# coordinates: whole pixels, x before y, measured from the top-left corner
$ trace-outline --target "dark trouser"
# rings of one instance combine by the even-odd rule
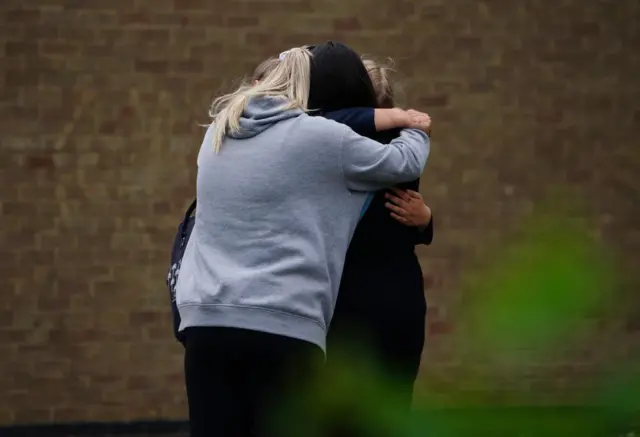
[[[401,428],[408,424],[412,403],[414,384],[418,375],[425,335],[424,327],[425,317],[418,314],[413,317],[402,319],[390,317],[387,324],[381,325],[370,323],[359,323],[353,318],[353,323],[335,327],[328,339],[327,377],[333,380],[336,372],[341,374],[341,367],[345,367],[356,378],[367,378],[359,384],[370,384],[381,387],[382,393],[374,396],[375,400],[371,410],[371,403],[358,398],[347,400],[342,412],[336,415],[330,427],[329,437],[396,437],[402,434]],[[391,410],[396,411],[393,423],[377,423],[378,419]],[[355,392],[360,391],[356,384],[351,391]],[[336,386],[339,392],[345,391]],[[365,407],[365,411],[360,410]]]
[[[324,361],[323,351],[317,346],[301,340],[255,331],[231,328],[207,327],[186,329],[185,373],[191,432],[191,437],[274,437],[299,435],[293,422],[282,423],[281,417],[290,421],[292,416],[303,420],[304,414],[299,408],[307,403],[306,393],[302,393],[300,389],[314,387],[316,372]]]
[[[379,405],[365,414],[369,423],[382,416],[376,408],[387,410],[392,408],[398,412],[398,417],[405,416],[408,420],[412,402],[413,388],[418,374],[425,337],[426,304],[423,288],[422,272],[415,256],[407,260],[402,259],[373,267],[369,265],[345,267],[336,309],[327,338],[327,366],[329,378],[342,367],[356,367],[350,370],[357,375],[372,370],[376,372],[372,384],[386,385],[390,392]],[[355,413],[364,403],[356,400],[354,405],[343,409],[342,417],[338,417],[332,427],[332,437],[344,436],[353,437],[390,435],[384,426],[373,427],[365,426]]]

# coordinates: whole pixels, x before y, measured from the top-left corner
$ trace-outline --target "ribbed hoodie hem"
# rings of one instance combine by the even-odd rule
[[[252,330],[298,339],[317,345],[326,353],[326,328],[316,321],[302,316],[268,308],[217,304],[204,305],[200,304],[185,304],[179,307],[181,319],[180,331],[190,327],[202,327],[206,326],[236,328]]]

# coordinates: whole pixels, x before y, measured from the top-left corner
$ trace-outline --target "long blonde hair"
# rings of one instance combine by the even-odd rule
[[[237,133],[240,129],[240,118],[248,103],[251,98],[264,96],[283,97],[284,104],[282,110],[297,108],[307,111],[310,83],[310,70],[311,52],[305,48],[294,48],[282,54],[279,64],[255,85],[245,82],[234,92],[217,98],[212,105],[208,115],[213,118],[214,130],[214,150],[217,154],[221,148],[224,138],[230,133]]]
[[[280,62],[279,58],[268,58],[268,59],[259,64],[256,68],[253,73],[252,79],[252,83],[256,84],[255,83],[260,81],[270,73],[277,67]]]

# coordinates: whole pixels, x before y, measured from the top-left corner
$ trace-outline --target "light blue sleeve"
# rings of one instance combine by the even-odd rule
[[[361,210],[360,215],[360,220],[361,220],[368,209],[374,197],[374,193],[369,193],[366,198],[365,202]]]
[[[414,180],[419,178],[427,161],[430,150],[430,143],[428,135],[421,131],[413,129],[403,129],[399,137],[391,141],[387,146],[370,139],[358,135],[351,130],[345,133],[342,143],[342,169],[348,189],[356,191],[373,191],[400,183]]]

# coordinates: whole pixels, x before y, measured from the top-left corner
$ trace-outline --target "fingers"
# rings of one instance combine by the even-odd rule
[[[408,190],[399,189],[400,188],[391,188],[391,189],[396,195],[398,197],[401,199],[406,202],[410,202],[412,198],[412,197],[408,192]]]
[[[405,192],[410,198],[419,199],[422,201],[423,198],[422,197],[420,193],[412,190],[406,190]]]
[[[410,116],[410,120],[413,124],[422,125],[431,125],[431,119],[429,116],[425,115],[421,115],[419,116]]]
[[[408,109],[406,112],[413,116],[427,116],[428,118],[428,114],[423,112],[412,109]]]
[[[426,115],[428,114],[414,113],[412,113],[408,116],[417,121],[428,121],[430,120],[430,116]]]
[[[390,188],[397,196],[387,193],[385,197],[402,207],[407,208],[411,204],[422,204],[424,203],[422,195],[418,192],[413,190],[404,190],[396,188]]]
[[[400,216],[393,212],[390,213],[390,214],[392,218],[393,218],[397,221],[405,225],[409,223],[409,220],[404,217]]]
[[[385,207],[390,210],[394,213],[400,216],[403,216],[407,214],[407,211],[400,207],[390,202],[385,202]]]
[[[431,118],[428,114],[418,111],[411,109],[405,111],[408,113],[412,123],[412,127],[423,130],[425,132],[429,135],[431,135],[431,126],[432,122]]]
[[[394,204],[402,208],[408,208],[409,206],[408,202],[402,197],[393,195],[394,194],[389,193],[385,193],[385,198],[392,202]]]
[[[429,114],[411,109],[410,109],[405,112],[411,117],[411,118],[429,120],[430,122],[431,118]]]
[[[411,109],[410,109],[406,111],[409,116],[413,118],[420,119],[431,120],[431,117],[426,113],[418,111]]]

